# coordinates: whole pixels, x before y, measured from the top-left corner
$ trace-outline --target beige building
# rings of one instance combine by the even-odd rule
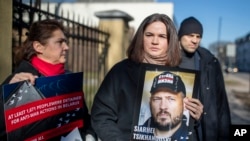
[[[87,19],[89,20],[84,22],[91,22],[105,29],[111,33],[110,42],[110,47],[108,53],[107,65],[109,69],[116,63],[126,57],[126,49],[131,38],[132,38],[134,31],[136,31],[138,27],[145,17],[154,13],[163,13],[168,15],[172,20],[174,16],[174,7],[173,3],[169,2],[165,3],[145,2],[102,2],[86,3],[80,2],[78,3],[62,3],[60,6],[59,11],[74,11],[74,14],[79,15],[79,18]],[[106,13],[106,16],[100,13]],[[101,17],[97,15],[102,15],[102,19]],[[55,6],[58,4],[54,4],[54,8]]]

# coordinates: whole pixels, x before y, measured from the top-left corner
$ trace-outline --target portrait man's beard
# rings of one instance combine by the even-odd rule
[[[153,122],[152,125],[159,130],[163,131],[167,131],[172,129],[178,125],[182,122],[183,113],[181,113],[178,115],[174,117],[172,117],[172,115],[168,112],[163,110],[158,113],[157,114],[155,118],[152,114],[153,121],[151,122]],[[168,115],[169,117],[169,119],[163,118],[165,119],[161,118],[162,119],[158,118],[157,118],[159,114],[163,114],[163,113]],[[165,122],[167,121],[165,120],[171,120],[169,121]]]

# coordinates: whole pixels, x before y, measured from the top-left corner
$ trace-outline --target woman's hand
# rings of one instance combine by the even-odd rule
[[[22,72],[20,73],[16,73],[12,78],[9,83],[9,84],[19,82],[26,80],[29,81],[33,86],[35,83],[35,79],[39,77],[37,76],[36,76],[30,73]]]
[[[189,98],[187,97],[184,99],[185,107],[188,111],[189,110],[190,115],[196,120],[199,120],[201,116],[201,115],[203,112],[203,105],[199,100],[194,98]]]

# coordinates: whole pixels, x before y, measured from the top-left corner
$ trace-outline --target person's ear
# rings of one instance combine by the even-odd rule
[[[151,104],[152,100],[152,96],[150,96],[149,99],[149,106]]]
[[[32,45],[33,45],[34,50],[38,53],[42,53],[44,49],[44,47],[40,42],[36,41],[34,41]]]
[[[189,100],[188,99],[186,96],[184,99],[183,97],[183,108],[185,112],[187,110],[186,107],[185,101]]]

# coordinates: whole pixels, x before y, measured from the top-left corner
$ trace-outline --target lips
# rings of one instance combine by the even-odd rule
[[[153,51],[158,51],[160,49],[156,47],[151,47],[150,50]]]
[[[158,117],[162,118],[171,117],[171,114],[169,112],[163,111],[159,113],[158,112]]]

